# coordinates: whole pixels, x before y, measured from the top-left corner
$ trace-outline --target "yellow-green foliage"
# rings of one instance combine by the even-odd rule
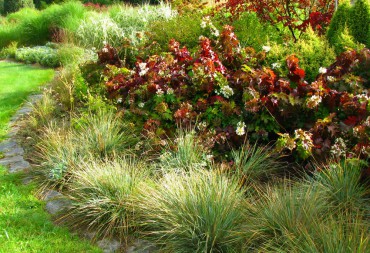
[[[300,67],[306,71],[306,75],[305,79],[309,81],[313,81],[318,74],[319,67],[327,67],[333,63],[336,59],[336,55],[334,50],[329,44],[325,37],[320,36],[315,33],[310,27],[304,35],[299,39],[297,43],[292,42],[286,45],[274,43],[271,48],[270,52],[268,52],[267,57],[268,63],[272,64],[277,62],[282,66],[281,73],[288,74],[286,67],[286,58],[290,55],[295,54],[298,58]],[[279,72],[279,69],[276,70]]]

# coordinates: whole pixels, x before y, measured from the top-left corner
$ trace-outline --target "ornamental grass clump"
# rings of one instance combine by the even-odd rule
[[[115,158],[109,161],[105,161],[97,160],[92,157],[88,162],[81,162],[72,173],[72,178],[69,186],[70,190],[67,194],[72,201],[72,206],[66,215],[60,219],[75,227],[84,228],[96,232],[95,239],[115,236],[123,241],[128,241],[128,236],[134,232],[136,228],[134,222],[134,218],[135,214],[133,198],[137,193],[142,184],[147,180],[148,170],[143,162],[140,162],[131,157]]]
[[[360,215],[353,217],[343,214],[336,217],[330,216],[323,222],[314,221],[311,231],[307,231],[305,228],[301,228],[300,238],[292,237],[286,237],[287,240],[283,247],[273,249],[273,252],[314,252],[337,253],[337,252],[350,253],[354,252],[361,253],[369,252],[370,246],[370,242],[368,234],[369,228],[369,224],[365,222]]]
[[[314,183],[316,183],[318,188],[322,190],[324,195],[328,198],[333,207],[333,211],[347,211],[351,212],[360,210],[368,200],[366,197],[369,193],[369,189],[364,184],[360,182],[362,167],[360,161],[350,160],[346,160],[341,162],[333,162],[328,165],[324,166],[314,174]]]
[[[159,166],[162,172],[178,172],[180,173],[194,169],[201,169],[206,168],[209,163],[207,157],[207,153],[204,147],[202,146],[194,132],[190,131],[186,131],[180,130],[176,138],[172,144],[176,147],[171,151],[171,145],[167,145],[167,149],[160,157],[160,161]]]
[[[247,211],[249,215],[248,222],[249,244],[248,248],[265,252],[278,248],[283,247],[287,237],[297,241],[302,230],[311,230],[316,222],[326,213],[327,207],[327,200],[321,196],[319,191],[312,187],[298,187],[285,182],[282,187],[276,186],[269,186],[264,190],[257,190],[254,203]]]
[[[115,154],[126,153],[138,143],[140,139],[137,134],[133,124],[126,122],[121,119],[111,110],[99,110],[95,113],[89,113],[86,117],[82,116],[75,125],[74,137],[76,142],[80,145],[83,153],[90,153],[102,158],[112,156]]]
[[[171,173],[167,174],[155,185],[141,188],[141,192],[137,201],[137,209],[139,213],[140,223],[144,232],[148,237],[156,242],[163,252],[191,253],[198,252],[242,252],[241,249],[243,241],[244,211],[245,198],[242,190],[236,181],[225,176],[216,171],[189,171],[191,172],[181,174]]]
[[[279,172],[283,169],[283,164],[279,160],[279,154],[274,151],[271,147],[267,146],[261,146],[256,143],[252,144],[247,142],[238,150],[233,150],[231,154],[234,162],[234,167],[237,174],[249,182],[262,179],[267,178]]]
[[[50,123],[44,130],[41,136],[43,137],[37,146],[37,158],[40,162],[41,166],[35,170],[35,172],[41,183],[42,187],[63,188],[70,177],[70,170],[78,165],[84,158],[84,153],[80,152],[79,147],[80,149],[81,143],[76,143],[73,137],[73,132],[64,126],[58,126],[54,123]]]
[[[107,15],[103,13],[99,13],[91,12],[80,24],[75,34],[76,42],[79,45],[83,47],[88,48],[94,47],[99,49],[108,44],[114,46],[120,46],[125,35],[124,30],[118,26],[116,22]]]
[[[101,110],[94,114],[89,114],[73,120],[73,127],[67,125],[58,127],[54,124],[47,126],[42,136],[42,139],[38,146],[38,158],[42,164],[38,171],[46,185],[63,188],[69,180],[71,173],[77,168],[80,163],[88,160],[92,157],[103,160],[110,157],[114,157],[117,154],[123,154],[132,153],[130,148],[137,144],[139,139],[135,133],[135,129],[129,124],[124,122],[116,116],[114,112],[108,110],[106,111]]]

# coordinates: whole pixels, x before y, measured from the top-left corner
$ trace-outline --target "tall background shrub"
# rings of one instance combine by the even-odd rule
[[[4,12],[5,14],[18,11],[20,9],[26,7],[34,7],[33,1],[31,0],[4,0]]]
[[[370,45],[370,2],[367,0],[357,0],[353,6],[350,13],[349,18],[350,25],[351,32],[354,38],[359,42],[365,44],[368,48]]]

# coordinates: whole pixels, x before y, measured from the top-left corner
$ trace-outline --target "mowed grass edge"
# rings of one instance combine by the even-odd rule
[[[30,94],[38,90],[41,85],[46,83],[52,79],[54,75],[54,69],[44,69],[29,65],[24,65],[12,62],[0,61],[0,141],[5,139],[8,128],[8,123],[11,117],[17,110]]]
[[[22,174],[8,174],[5,167],[0,166],[0,253],[8,253],[51,252],[55,253],[86,252],[102,252],[98,248],[70,233],[66,228],[54,226],[49,215],[44,210],[44,203],[36,198],[33,193],[35,189],[35,185],[22,185]],[[43,69],[32,66],[8,62],[0,61],[0,141],[5,139],[10,119],[25,100],[30,94],[38,90],[39,87],[52,79],[54,75],[54,70],[50,69]]]

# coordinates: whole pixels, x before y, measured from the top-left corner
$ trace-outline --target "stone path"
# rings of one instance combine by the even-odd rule
[[[42,98],[42,95],[32,95],[28,98],[28,102],[14,114],[10,121],[10,129],[8,135],[9,138],[0,143],[0,165],[8,168],[9,173],[24,172],[29,171],[32,167],[30,163],[24,159],[24,149],[17,141],[16,137],[20,128],[19,124],[22,118],[26,116],[32,112],[33,105]],[[70,206],[70,201],[64,197],[61,193],[53,190],[49,190],[45,192],[43,200],[46,202],[46,211],[52,215],[56,215]],[[109,253],[120,252],[122,246],[118,240],[112,239],[103,239],[96,242],[98,246],[102,249],[104,253]],[[149,253],[153,252],[153,246],[146,241],[137,239],[126,251],[126,253]],[[92,239],[93,233],[85,233],[85,238]],[[27,183],[33,179],[27,176],[23,182]]]

